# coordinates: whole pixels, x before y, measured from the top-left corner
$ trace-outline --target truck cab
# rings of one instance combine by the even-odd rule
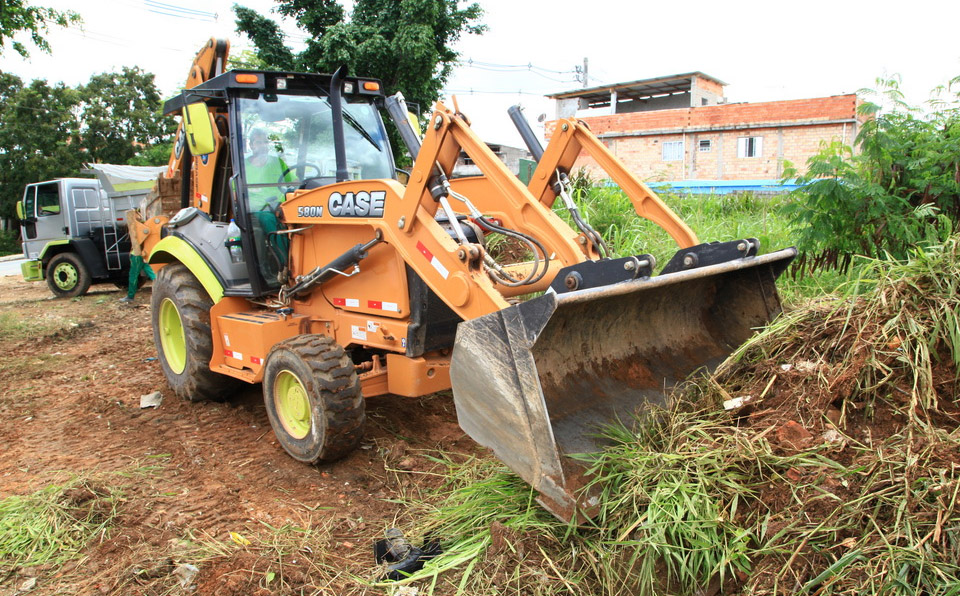
[[[61,178],[27,185],[17,209],[21,224],[22,245],[26,261],[22,266],[23,278],[28,281],[46,280],[51,292],[58,297],[74,297],[86,293],[92,283],[109,282],[125,287],[127,283],[130,243],[124,216],[126,210],[136,208],[153,183],[117,183],[119,190],[109,185],[109,192],[99,178]],[[154,177],[158,168],[149,168]]]

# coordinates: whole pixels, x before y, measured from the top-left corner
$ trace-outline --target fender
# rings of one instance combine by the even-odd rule
[[[70,245],[70,239],[62,239],[60,240],[53,240],[45,244],[43,248],[38,255],[37,259],[41,261],[46,261],[57,253],[64,251],[60,247]]]
[[[167,236],[159,241],[154,247],[148,259],[149,264],[180,262],[198,279],[215,304],[223,298],[224,288],[213,270],[197,250],[188,241],[176,236]]]
[[[71,252],[77,255],[81,260],[93,279],[97,280],[108,277],[109,273],[105,265],[104,256],[93,241],[88,238],[71,238],[50,241],[43,248],[38,258],[45,266],[55,255],[65,252]]]

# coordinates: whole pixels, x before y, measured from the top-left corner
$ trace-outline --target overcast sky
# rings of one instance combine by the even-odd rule
[[[575,71],[587,57],[590,86],[700,70],[727,83],[726,94],[730,102],[760,101],[837,95],[872,86],[878,76],[901,74],[909,101],[922,103],[932,88],[960,74],[960,47],[955,30],[960,19],[960,1],[932,0],[855,2],[844,0],[791,2],[752,1],[618,2],[614,0],[530,2],[512,0],[481,0],[489,31],[481,36],[466,36],[459,44],[463,62],[447,85],[485,141],[521,145],[506,114],[507,107],[520,102],[534,125],[538,115],[554,116],[553,105],[543,95],[582,86]],[[249,45],[235,33],[231,0],[32,0],[35,4],[80,12],[85,24],[49,32],[53,53],[50,57],[34,49],[30,60],[22,60],[7,46],[0,67],[27,79],[40,78],[72,85],[87,81],[93,73],[116,71],[123,66],[137,66],[157,75],[158,85],[166,97],[173,94],[186,78],[187,69],[198,48],[211,36],[229,37],[234,53]],[[242,0],[238,3],[268,14],[274,3],[270,0]],[[284,27],[294,48],[303,43],[303,35],[289,22]]]

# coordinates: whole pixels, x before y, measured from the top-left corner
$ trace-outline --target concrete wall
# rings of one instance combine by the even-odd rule
[[[713,81],[695,75],[692,79],[690,105],[692,107],[711,106],[725,103],[724,92],[723,86]]]
[[[616,113],[626,113],[679,108],[686,108],[691,106],[691,93],[680,93],[680,94],[642,99],[638,100],[618,101],[616,109]]]
[[[805,171],[807,159],[819,151],[821,143],[838,140],[852,146],[863,119],[855,114],[858,101],[855,95],[773,102],[733,104],[593,117],[583,119],[609,149],[643,180],[742,180],[779,178],[782,174],[788,160],[801,171]],[[760,154],[755,157],[738,157],[738,138],[757,137],[763,139]],[[683,142],[681,160],[664,160],[663,143]],[[585,167],[599,177],[604,177],[591,158],[582,153],[574,168]],[[700,140],[710,140],[710,151],[699,151]],[[551,134],[554,123],[547,123],[547,138]]]
[[[673,95],[635,99],[628,99],[621,96],[615,98],[616,93],[611,93],[611,105],[606,107],[590,109],[584,100],[577,98],[568,98],[556,100],[555,111],[557,118],[576,117],[588,117],[596,115],[606,115],[718,105],[724,103],[723,86],[711,80],[694,75],[691,79],[691,87],[689,92],[679,93]],[[617,105],[612,105],[615,100]]]
[[[500,158],[511,172],[518,174],[520,167],[520,159],[525,159],[529,160],[533,158],[528,150],[504,145],[496,145],[487,143],[488,147]],[[479,167],[473,164],[473,163],[462,150],[455,164],[453,172],[453,177],[474,176],[481,175],[482,173]]]
[[[821,142],[839,140],[849,145],[855,140],[856,128],[851,124],[818,125],[788,126],[769,128],[745,128],[736,130],[646,135],[603,139],[604,145],[620,159],[629,170],[644,180],[658,181],[675,180],[746,180],[779,178],[783,173],[784,161],[789,160],[801,172],[805,171],[806,159],[818,152]],[[738,157],[738,139],[744,137],[758,137],[762,139],[761,155],[754,157]],[[664,161],[663,143],[683,142],[682,160]],[[582,153],[573,168],[584,167],[596,177],[605,177],[592,158]],[[710,141],[710,151],[700,151],[700,140]]]

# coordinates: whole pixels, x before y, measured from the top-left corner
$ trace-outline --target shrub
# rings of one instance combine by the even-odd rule
[[[858,112],[872,116],[863,125],[856,139],[857,150],[837,142],[823,145],[820,152],[807,161],[808,171],[799,177],[793,167],[785,170],[785,178],[795,177],[805,186],[794,193],[794,201],[785,206],[785,213],[798,226],[799,270],[834,269],[846,271],[854,256],[906,258],[912,247],[936,244],[950,236],[960,215],[960,94],[951,87],[960,84],[960,76],[936,91],[940,97],[928,102],[931,110],[928,114],[904,103],[898,79],[878,80],[881,91],[861,90],[862,94],[877,100],[861,104]]]

